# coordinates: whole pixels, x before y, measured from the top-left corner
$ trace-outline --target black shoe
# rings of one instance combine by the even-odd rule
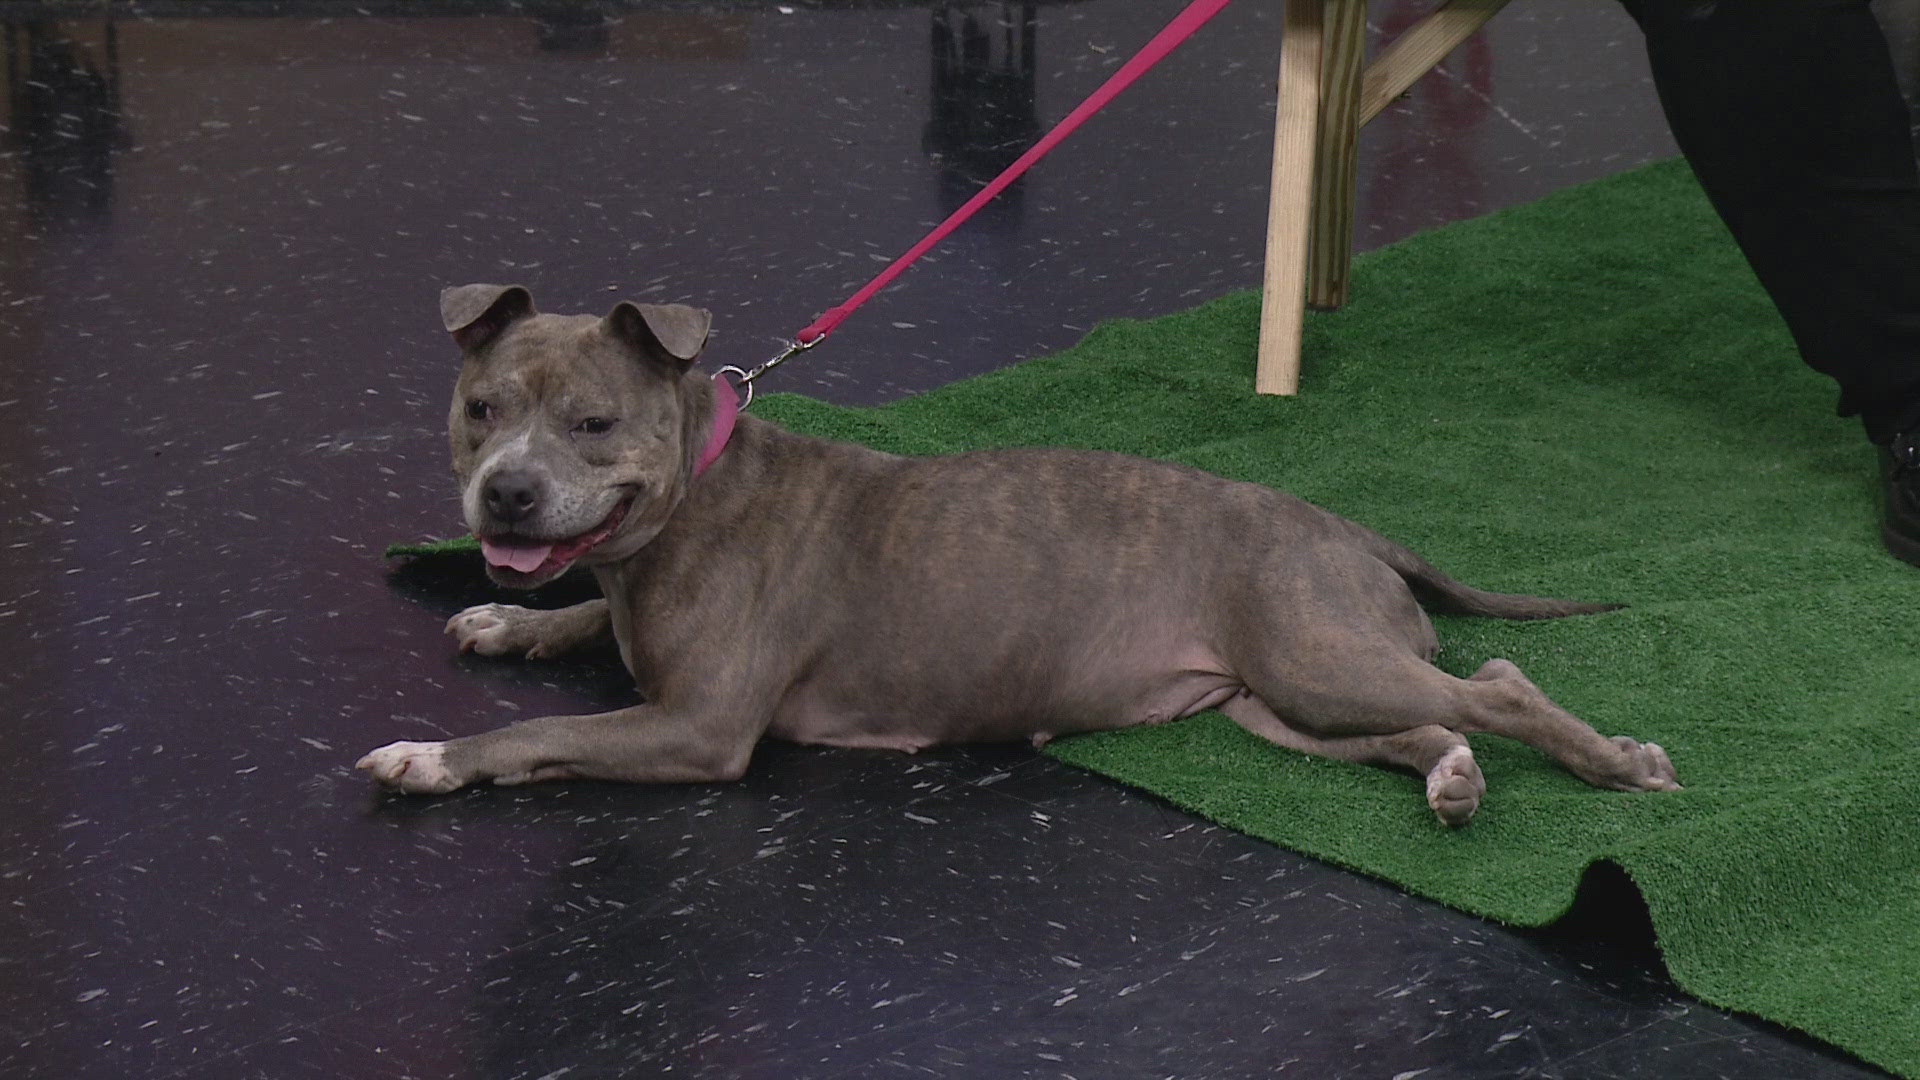
[[[1920,427],[1896,435],[1882,452],[1887,471],[1886,513],[1882,531],[1883,542],[1891,553],[1907,562],[1920,566]]]

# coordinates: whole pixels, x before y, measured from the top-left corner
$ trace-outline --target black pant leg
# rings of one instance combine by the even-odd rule
[[[1864,0],[1623,0],[1645,32],[1654,80],[1675,139],[1787,324],[1805,361],[1839,381],[1841,415],[1861,415],[1871,438],[1880,442],[1920,420],[1920,169],[1916,169],[1911,116],[1898,88],[1886,39]]]

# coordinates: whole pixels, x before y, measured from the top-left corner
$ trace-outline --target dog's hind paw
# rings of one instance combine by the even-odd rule
[[[393,743],[370,752],[356,763],[356,768],[367,772],[385,786],[409,793],[438,794],[449,792],[461,786],[461,782],[446,768],[444,762],[445,744],[440,742],[401,742]]]
[[[1468,746],[1458,746],[1446,752],[1427,774],[1426,781],[1427,802],[1443,824],[1456,827],[1465,825],[1475,813],[1485,792],[1484,777]]]
[[[1675,791],[1682,790],[1676,771],[1664,749],[1655,743],[1641,743],[1627,736],[1616,736],[1610,741],[1623,752],[1624,770],[1613,786],[1621,790]]]

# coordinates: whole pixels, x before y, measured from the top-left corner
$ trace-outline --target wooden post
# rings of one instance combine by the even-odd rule
[[[1262,394],[1296,394],[1298,387],[1298,368],[1313,184],[1313,159],[1318,123],[1323,47],[1323,7],[1327,0],[1285,0],[1270,194],[1256,388]]]
[[[1335,309],[1346,303],[1352,254],[1360,95],[1366,43],[1366,0],[1325,0],[1327,23],[1322,56],[1321,91],[1314,163],[1309,272],[1305,303],[1317,309]]]
[[[1259,394],[1297,393],[1303,316],[1307,302],[1321,308],[1336,308],[1346,301],[1351,258],[1357,131],[1509,2],[1505,0],[1447,0],[1385,48],[1371,65],[1363,65],[1365,42],[1365,0],[1285,0],[1256,382]]]

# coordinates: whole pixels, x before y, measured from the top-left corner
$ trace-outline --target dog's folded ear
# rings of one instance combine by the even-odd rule
[[[684,372],[705,346],[711,326],[711,313],[706,310],[678,304],[654,305],[622,301],[606,316],[604,323],[614,337],[645,355],[667,362],[676,372]]]
[[[441,312],[445,328],[465,353],[475,354],[514,322],[535,313],[532,296],[526,288],[516,285],[470,284],[443,289],[440,299]]]

